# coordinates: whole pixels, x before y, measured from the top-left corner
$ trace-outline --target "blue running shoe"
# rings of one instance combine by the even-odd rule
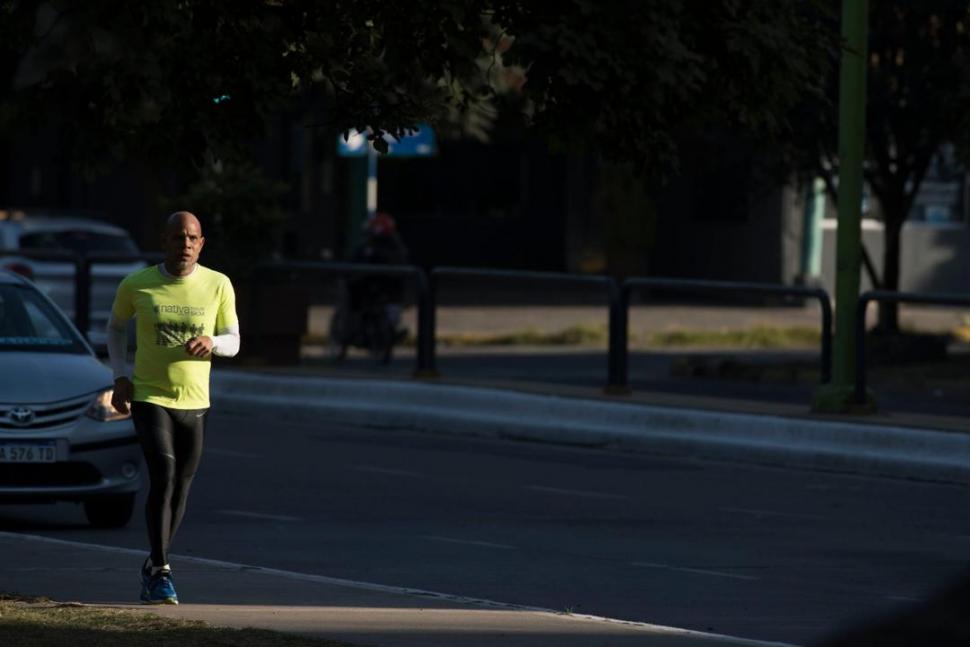
[[[151,604],[167,604],[176,605],[179,603],[170,572],[162,571],[152,577],[149,586],[147,603]]]

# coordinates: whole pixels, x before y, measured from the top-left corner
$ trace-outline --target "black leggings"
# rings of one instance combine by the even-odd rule
[[[167,564],[167,553],[184,514],[189,489],[201,457],[208,409],[185,410],[168,408],[145,402],[131,402],[132,417],[145,458],[150,478],[150,488],[146,505],[146,518],[151,550],[152,565],[160,567]]]

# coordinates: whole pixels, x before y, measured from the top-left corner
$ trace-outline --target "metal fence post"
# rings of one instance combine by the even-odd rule
[[[435,283],[433,274],[430,278],[422,268],[415,268],[416,297],[418,309],[417,354],[417,365],[414,376],[424,378],[438,377],[439,373],[436,368],[435,330],[436,324],[436,314]]]
[[[832,307],[828,293],[820,289],[817,295],[820,304],[822,317],[821,344],[821,354],[820,381],[823,385],[831,382],[832,374],[833,319]]]
[[[608,281],[609,307],[609,342],[608,365],[608,382],[604,390],[608,393],[615,394],[629,394],[631,389],[628,383],[628,316],[629,290],[627,285],[618,286],[615,279],[609,277]]]
[[[866,351],[865,347],[866,327],[865,317],[869,299],[868,293],[863,293],[857,300],[855,323],[855,382],[854,399],[857,404],[866,404],[866,364],[865,359]]]

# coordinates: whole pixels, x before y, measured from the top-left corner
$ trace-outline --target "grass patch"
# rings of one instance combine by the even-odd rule
[[[437,341],[443,346],[463,346],[467,347],[484,346],[566,346],[606,344],[608,337],[607,325],[577,325],[568,327],[558,331],[542,331],[535,329],[490,334],[484,333],[443,334],[438,336]]]
[[[606,344],[608,338],[607,325],[575,325],[556,331],[542,331],[532,328],[523,330],[497,333],[470,332],[456,333],[437,333],[436,340],[438,345],[445,347],[526,346],[564,346]],[[316,334],[306,334],[301,338],[304,345],[327,345],[329,341],[326,335]],[[414,331],[410,331],[401,345],[414,347],[418,343]]]
[[[629,345],[639,348],[705,348],[777,349],[815,347],[820,344],[820,329],[813,326],[758,326],[744,329],[680,329],[655,332],[630,332]],[[604,345],[608,343],[608,328],[605,324],[580,324],[553,331],[546,331],[530,328],[524,330],[493,333],[482,332],[438,333],[436,342],[442,347],[537,346],[585,346]],[[950,335],[955,341],[970,344],[970,323],[941,333]],[[310,346],[324,346],[330,343],[326,334],[308,333],[301,337],[302,344]],[[417,341],[414,331],[409,331],[401,346],[415,347]]]
[[[632,347],[661,349],[672,348],[729,348],[774,349],[813,347],[820,345],[820,331],[813,327],[771,327],[765,326],[746,329],[723,330],[685,329],[637,334],[631,331],[629,342]],[[475,332],[455,333],[438,333],[437,344],[441,347],[539,346],[605,346],[608,342],[608,326],[604,323],[575,325],[554,331],[544,331],[533,328],[523,330],[494,333]],[[305,345],[326,345],[328,341],[326,335],[308,334],[301,339]],[[416,337],[411,331],[402,345],[416,346]]]
[[[811,327],[755,327],[749,329],[727,330],[698,330],[688,329],[640,334],[631,333],[629,341],[632,346],[643,348],[689,348],[714,347],[768,349],[807,347],[819,346],[820,341],[820,331]],[[523,331],[493,334],[470,333],[464,334],[438,335],[438,343],[443,346],[576,346],[605,345],[608,341],[608,329],[606,324],[594,325],[578,325],[551,332],[528,329]]]
[[[729,330],[679,330],[650,333],[639,341],[641,345],[654,348],[709,347],[764,349],[774,349],[819,346],[821,338],[819,328],[793,326],[795,327],[755,327],[747,329]]]
[[[256,647],[354,647],[348,643],[305,637],[296,635],[257,629],[237,629],[214,627],[203,622],[165,618],[144,611],[95,607],[73,603],[61,603],[41,598],[27,598],[0,593],[0,645],[7,647],[61,647],[74,644],[104,647],[192,647],[213,646]]]

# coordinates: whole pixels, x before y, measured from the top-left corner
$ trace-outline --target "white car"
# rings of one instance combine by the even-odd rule
[[[140,254],[139,248],[124,229],[101,221],[85,218],[26,214],[21,211],[0,211],[0,267],[13,270],[29,278],[75,321],[75,280],[76,266],[71,262],[35,259],[17,253],[21,250],[40,252],[62,252],[88,254]],[[94,263],[91,269],[91,292],[89,328],[85,336],[97,349],[105,347],[106,327],[117,286],[126,275],[145,266],[143,261],[116,263]]]
[[[144,468],[141,450],[129,415],[119,414],[110,404],[113,383],[111,370],[98,360],[92,349],[61,310],[29,280],[12,272],[0,270],[0,502],[33,502],[74,501],[82,503],[88,520],[97,527],[122,527],[130,521],[137,492],[141,489]]]

